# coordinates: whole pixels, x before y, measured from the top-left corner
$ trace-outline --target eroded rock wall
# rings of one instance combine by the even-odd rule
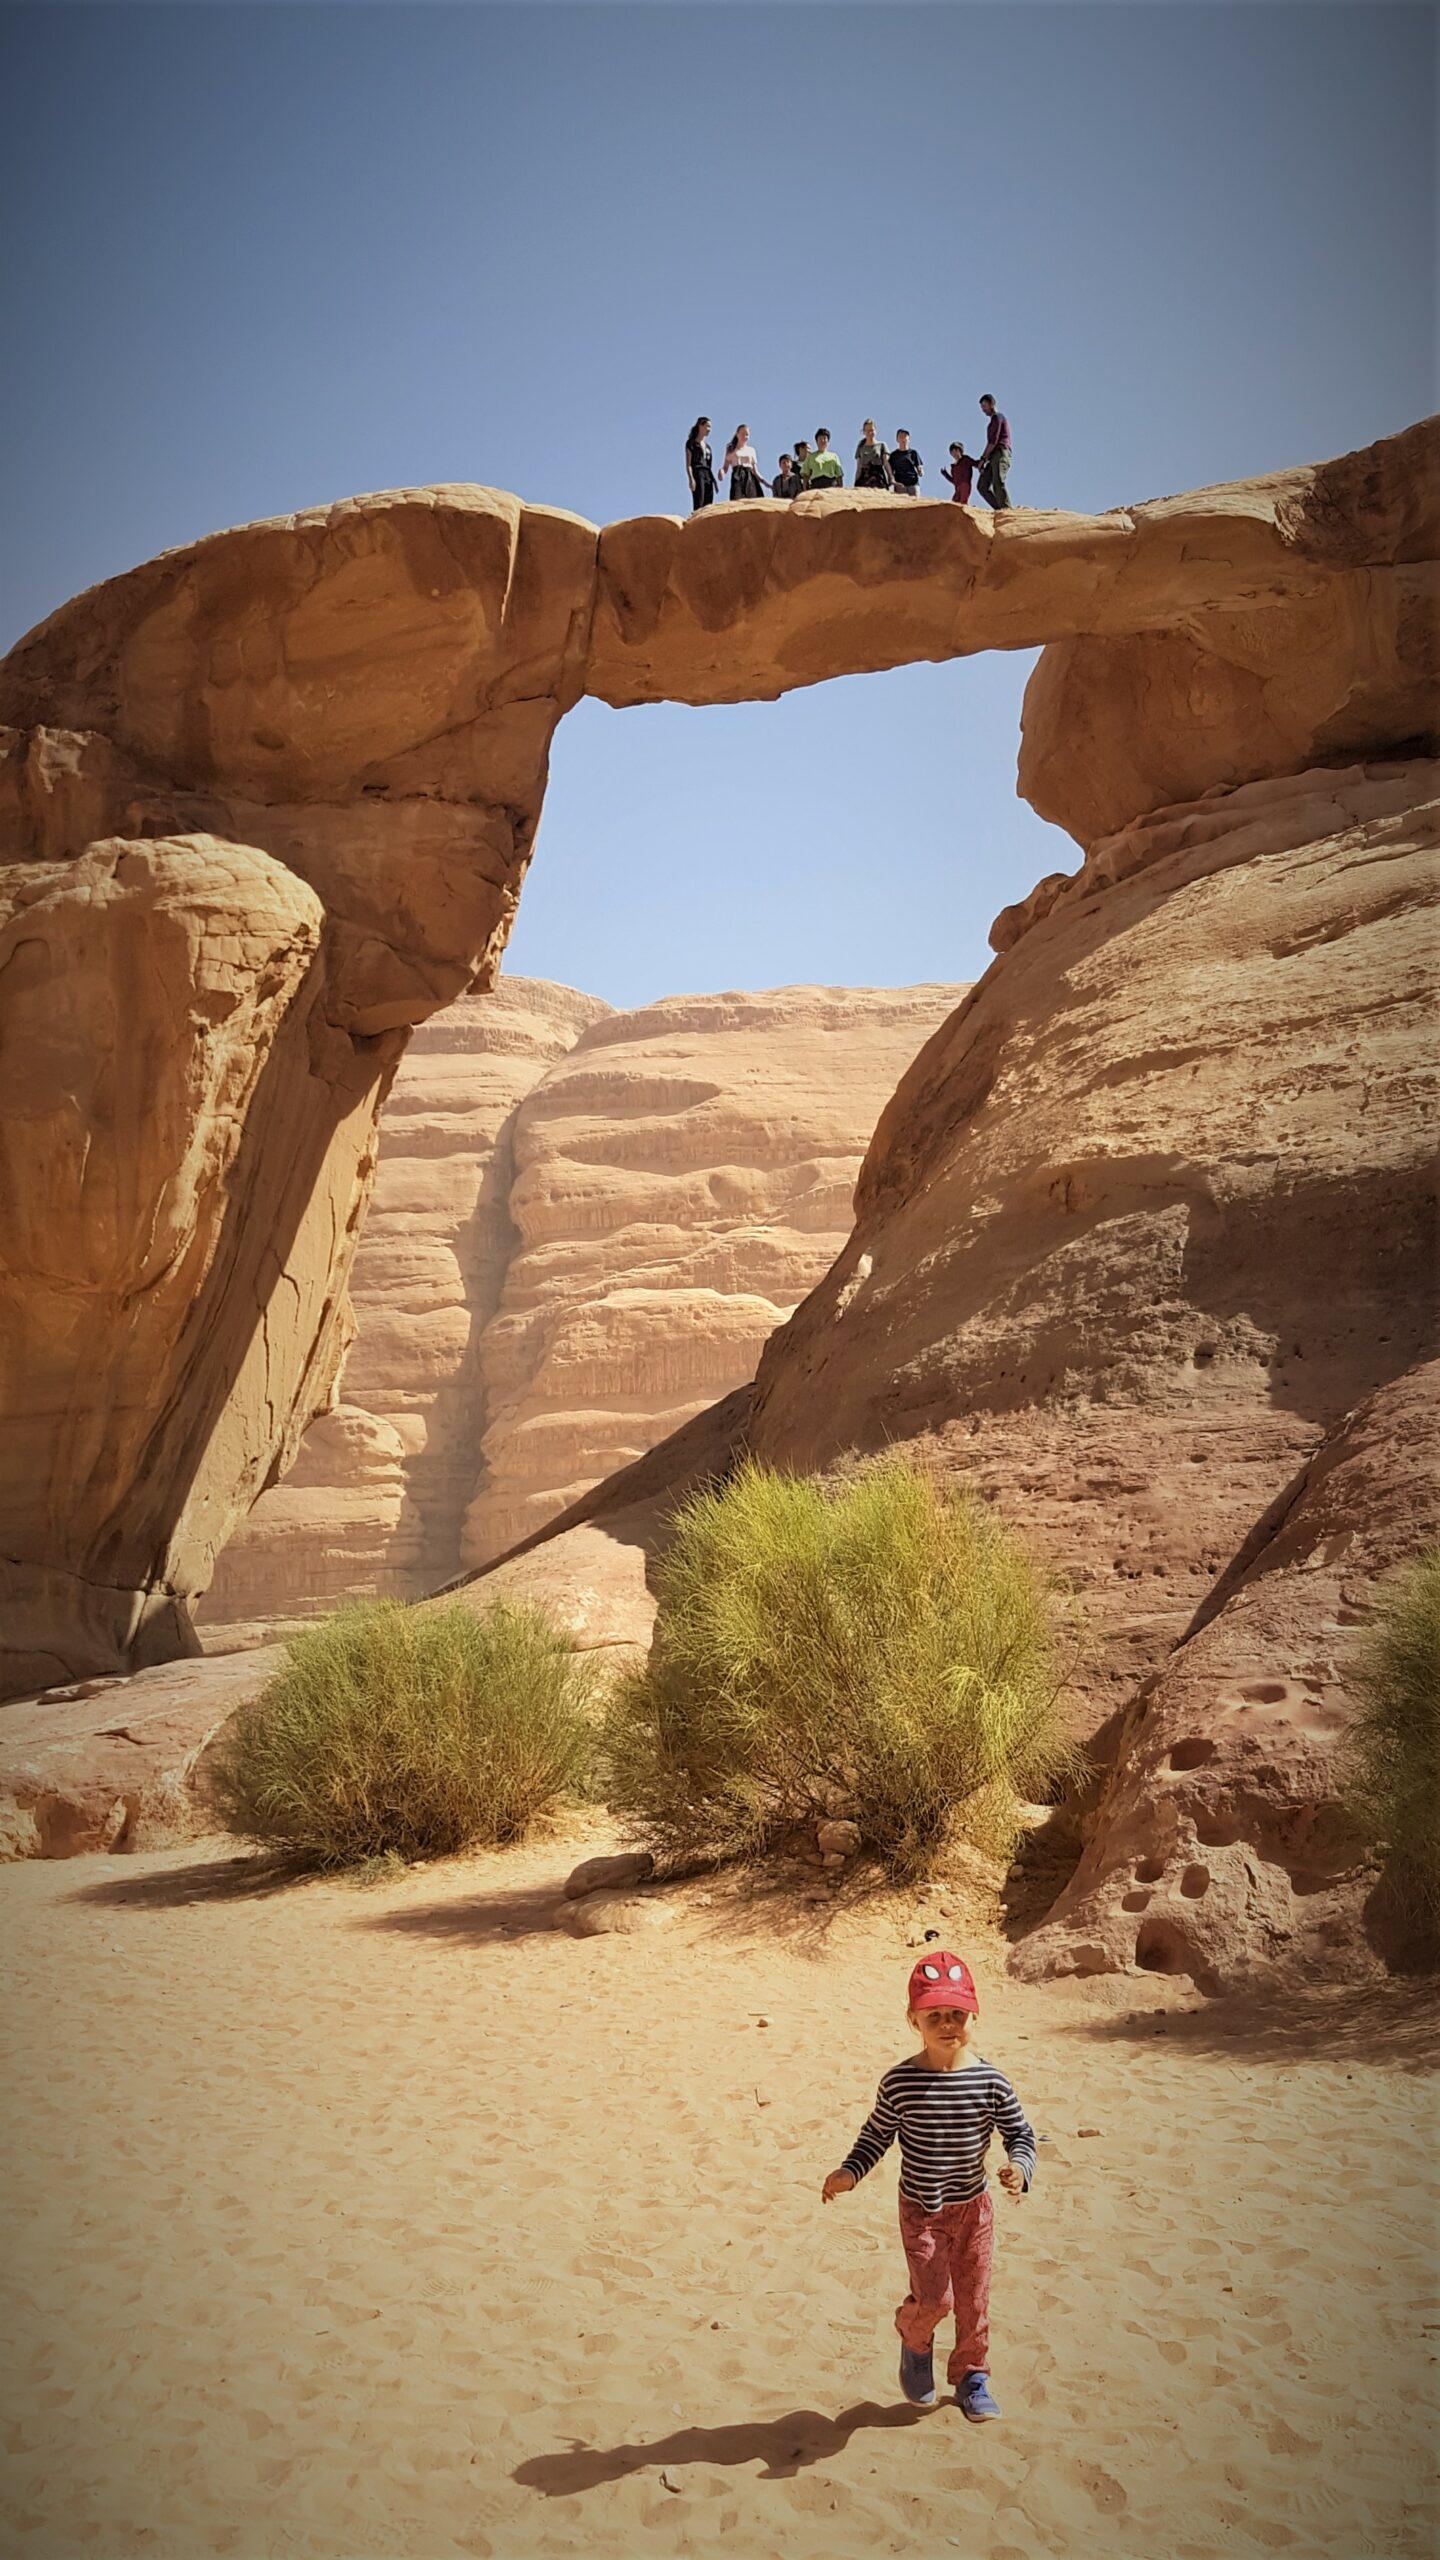
[[[1391,1381],[1340,1421],[1270,1508],[1161,1669],[1130,1703],[1081,1865],[1043,1927],[1017,1951],[1016,1969],[1029,1976],[1145,1970],[1188,1976],[1208,1992],[1363,1978],[1410,1954],[1404,1923],[1364,1846],[1344,1819],[1335,1754],[1351,1716],[1356,1641],[1389,1571],[1440,1538],[1440,1363],[1428,1362]]]
[[[343,1265],[369,1189],[375,1114],[390,1067],[382,1045],[366,1055],[326,1020],[322,911],[311,889],[264,852],[202,838],[99,842],[74,863],[32,863],[0,876],[0,1400],[6,1418],[0,1484],[0,1678],[13,1690],[161,1658],[190,1646],[188,1608],[273,1460],[288,1458],[344,1349]]]
[[[384,1107],[373,1196],[349,1283],[355,1330],[333,1410],[309,1426],[292,1471],[263,1496],[225,1550],[197,1621],[208,1648],[260,1641],[276,1624],[304,1620],[348,1598],[415,1598],[460,1571],[460,1530],[474,1486],[486,1412],[477,1341],[496,1309],[516,1238],[510,1212],[515,1116],[524,1098],[585,1029],[609,1013],[603,1001],[541,981],[502,977],[489,993],[466,995],[415,1034]]]
[[[898,990],[806,988],[677,998],[593,1024],[532,1092],[518,1115],[510,1211],[519,1238],[498,1312],[480,1339],[487,1417],[480,1484],[465,1527],[464,1562],[483,1565],[538,1529],[602,1477],[627,1464],[752,1374],[763,1342],[831,1263],[849,1231],[854,1180],[876,1117],[917,1048],[952,1008],[961,989],[930,986]]]

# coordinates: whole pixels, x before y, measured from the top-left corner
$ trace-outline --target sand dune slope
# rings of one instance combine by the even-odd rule
[[[17,2560],[211,2560],[627,2559],[636,2553],[837,2560],[901,2553],[1206,2560],[1219,2553],[1420,2560],[1435,2548],[1424,2474],[1432,2434],[1434,2219],[1425,2188],[1435,2117],[1419,1994],[1264,2013],[1178,2002],[1172,1987],[1020,1986],[1003,1976],[1003,1943],[922,1897],[847,1914],[691,1887],[633,1933],[574,1939],[553,1926],[574,1842],[433,1868],[365,1891],[331,1882],[276,1889],[218,1842],[115,1862],[25,1863],[0,1875],[11,1979],[4,2074],[10,2174],[2,2547]],[[906,2032],[896,2013],[913,1935],[930,1924],[968,1947],[982,1983],[986,2052],[1012,2074],[1045,2141],[1034,2195],[1003,2214],[992,2365],[1005,2423],[970,2430],[952,2407],[919,2417],[899,2403],[890,2319],[898,2288],[892,2165],[828,2210],[817,2196]]]

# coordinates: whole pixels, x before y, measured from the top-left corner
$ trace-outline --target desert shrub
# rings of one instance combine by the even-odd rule
[[[1405,1913],[1429,1935],[1440,1937],[1440,1547],[1426,1552],[1382,1587],[1376,1616],[1358,1644],[1352,1675],[1358,1706],[1341,1755],[1342,1785],[1353,1816],[1386,1861],[1387,1879]]]
[[[1059,1712],[1065,1646],[1056,1594],[993,1514],[938,1478],[892,1459],[837,1487],[748,1464],[726,1485],[699,1493],[682,1509],[658,1575],[658,1620],[649,1662],[618,1680],[604,1717],[611,1800],[663,1853],[722,1857],[757,1853],[818,1816],[842,1814],[858,1823],[864,1843],[898,1874],[920,1872],[953,1837],[1003,1854],[1014,1843],[1017,1801],[1045,1793],[1078,1763]]]
[[[588,1668],[540,1610],[497,1604],[482,1616],[456,1606],[430,1613],[387,1603],[349,1609],[292,1637],[281,1669],[256,1700],[238,1712],[222,1738],[213,1779],[222,1819],[239,1834],[329,1867],[394,1856],[409,1859],[516,1840],[574,1782],[588,1749]]]

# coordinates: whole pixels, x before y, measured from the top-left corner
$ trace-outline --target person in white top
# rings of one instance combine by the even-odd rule
[[[761,480],[757,453],[750,440],[748,426],[743,423],[738,426],[726,450],[723,467],[730,480],[729,496],[731,500],[763,497],[766,493]]]

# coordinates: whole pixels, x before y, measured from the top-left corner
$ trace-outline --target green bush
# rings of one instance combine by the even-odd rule
[[[1059,1713],[1063,1675],[1055,1593],[991,1513],[938,1478],[891,1459],[837,1487],[748,1464],[726,1485],[697,1494],[682,1510],[658,1574],[658,1626],[649,1662],[616,1682],[603,1725],[613,1803],[665,1853],[718,1858],[756,1853],[829,1813],[856,1820],[865,1844],[897,1874],[921,1872],[951,1838],[1003,1853],[1014,1844],[1017,1801],[1041,1796],[1080,1765]]]
[[[228,1726],[217,1756],[214,1788],[223,1819],[238,1834],[331,1868],[394,1855],[410,1859],[514,1841],[576,1780],[588,1748],[589,1669],[541,1611],[498,1604],[480,1617],[457,1605],[430,1613],[389,1603],[347,1610],[292,1637],[278,1675]]]
[[[1377,1615],[1359,1644],[1353,1677],[1359,1707],[1347,1734],[1342,1763],[1345,1794],[1360,1827],[1385,1858],[1389,1882],[1403,1910],[1429,1935],[1440,1936],[1440,1547],[1426,1552],[1382,1587]]]

